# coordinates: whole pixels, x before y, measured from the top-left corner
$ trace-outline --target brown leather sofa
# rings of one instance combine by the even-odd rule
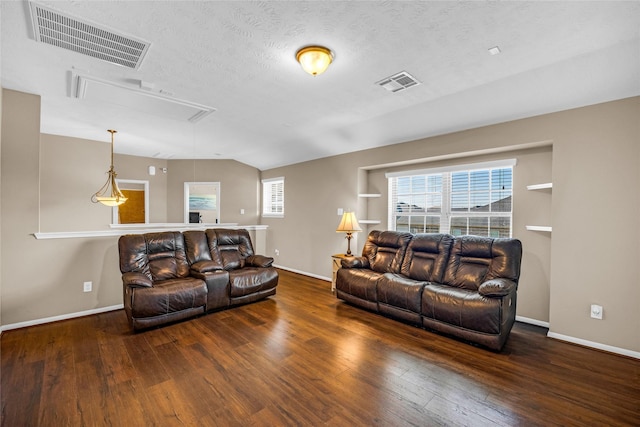
[[[204,231],[164,232],[121,236],[119,240],[120,268],[122,275],[125,312],[132,328],[138,330],[192,317],[214,310],[256,301],[275,294],[278,281],[278,272],[271,266],[274,259],[254,254],[248,230],[213,229]]]
[[[499,351],[507,340],[515,319],[517,292],[522,252],[521,242],[516,239],[492,238],[472,236],[455,237],[447,234],[414,234],[390,231],[372,231],[369,235],[361,256],[344,259],[336,277],[336,292],[338,298],[355,305],[431,330],[450,335]]]
[[[191,268],[191,275],[206,282],[208,290],[207,311],[256,301],[275,294],[278,281],[278,273],[272,265],[273,258],[254,254],[248,230],[215,229],[203,231],[184,231],[184,236],[187,248],[187,254]]]

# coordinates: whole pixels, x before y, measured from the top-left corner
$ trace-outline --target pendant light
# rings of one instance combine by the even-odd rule
[[[117,173],[115,172],[113,158],[114,134],[118,132],[115,130],[108,130],[111,134],[111,163],[109,171],[107,172],[108,176],[106,183],[90,198],[93,203],[101,203],[107,206],[118,206],[126,202],[127,198],[121,192],[117,185],[116,179]]]

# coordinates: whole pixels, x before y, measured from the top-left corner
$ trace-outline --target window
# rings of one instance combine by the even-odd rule
[[[262,202],[263,206],[263,216],[280,217],[284,217],[284,177],[275,178],[262,180],[263,192],[263,198]]]
[[[494,237],[511,237],[512,227],[512,195],[513,167],[515,160],[481,163],[480,164],[394,173],[386,174],[389,181],[389,229],[414,233],[447,233],[455,235],[474,235]]]

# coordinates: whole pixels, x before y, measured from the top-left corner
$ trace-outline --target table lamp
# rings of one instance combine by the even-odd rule
[[[352,237],[352,233],[362,231],[359,225],[356,217],[353,212],[344,212],[340,223],[336,231],[337,232],[342,232],[346,233],[346,238],[348,241],[348,249],[346,255],[351,257],[350,242]]]

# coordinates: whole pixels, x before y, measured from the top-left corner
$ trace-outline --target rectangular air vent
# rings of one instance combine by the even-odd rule
[[[31,16],[35,40],[79,53],[112,63],[134,69],[138,69],[150,45],[148,42],[115,32],[111,29],[62,13],[46,6],[30,2]]]
[[[410,87],[419,85],[421,83],[419,81],[409,74],[404,71],[384,79],[376,83],[384,88],[389,91],[393,92],[397,92],[406,89]]]

